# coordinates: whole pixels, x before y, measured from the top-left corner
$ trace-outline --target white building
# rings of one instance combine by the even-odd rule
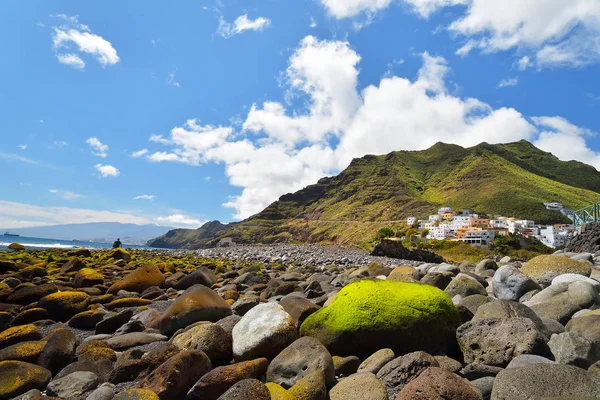
[[[538,239],[545,245],[549,247],[555,248],[564,245],[567,239],[569,232],[567,229],[560,229],[552,225],[551,225],[541,227]]]
[[[444,224],[443,226],[435,226],[431,228],[430,227],[429,234],[427,235],[427,239],[443,240],[454,237],[454,234],[450,228]]]
[[[506,220],[504,219],[492,219],[494,220],[490,220],[490,227],[496,229],[504,229],[508,228],[508,224]]]
[[[441,214],[450,213],[454,210],[450,207],[443,207],[438,210],[438,214]]]
[[[442,219],[441,215],[435,214],[429,216],[429,221],[432,222],[440,222]]]
[[[515,220],[513,221],[508,221],[508,231],[513,234],[517,233],[530,232],[534,229],[535,222],[531,220]]]
[[[415,217],[408,217],[406,221],[406,222],[408,226],[412,226],[417,222],[417,218]]]
[[[487,231],[483,230],[480,231],[476,230],[471,230],[466,233],[465,237],[459,240],[469,244],[475,244],[486,245],[495,239],[495,233],[491,231]]]
[[[563,209],[564,207],[562,203],[554,202],[550,203],[544,203],[544,204],[548,210],[554,210],[559,211]]]

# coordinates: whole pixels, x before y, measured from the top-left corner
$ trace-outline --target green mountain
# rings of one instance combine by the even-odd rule
[[[444,205],[458,209],[468,208],[481,213],[531,219],[541,223],[570,223],[569,219],[559,212],[547,210],[543,202],[561,202],[569,209],[578,209],[600,200],[600,173],[594,167],[575,161],[564,162],[524,140],[513,143],[492,145],[485,143],[469,148],[439,143],[424,151],[399,151],[380,156],[368,155],[355,160],[339,175],[325,178],[293,194],[286,194],[259,213],[243,221],[224,225],[217,221],[209,223],[196,230],[175,230],[149,242],[150,246],[174,248],[199,248],[215,246],[221,238],[231,238],[237,243],[308,242],[357,245],[371,239],[380,228],[389,226],[394,228],[403,226],[401,220],[411,216],[424,218]]]

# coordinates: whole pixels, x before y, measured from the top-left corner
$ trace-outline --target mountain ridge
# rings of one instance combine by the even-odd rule
[[[322,178],[316,183],[294,193],[285,194],[262,211],[240,222],[203,227],[196,230],[175,230],[148,243],[154,247],[198,248],[215,246],[221,238],[230,237],[237,243],[318,242],[357,245],[373,235],[380,228],[410,216],[425,217],[441,206],[448,206],[458,209],[469,208],[482,213],[532,219],[539,223],[570,222],[565,216],[556,211],[547,210],[542,203],[558,201],[568,208],[577,209],[600,200],[600,173],[593,167],[577,161],[562,161],[550,153],[538,149],[529,142],[523,141],[492,145],[484,143],[468,148],[439,142],[428,149],[419,151],[395,151],[382,156],[369,155],[354,159],[346,169],[336,176]]]

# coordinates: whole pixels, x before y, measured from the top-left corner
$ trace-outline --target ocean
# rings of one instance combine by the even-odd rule
[[[0,250],[6,250],[11,243],[18,243],[23,245],[27,249],[44,249],[53,248],[64,249],[87,248],[91,250],[98,249],[107,249],[112,248],[112,243],[89,242],[72,240],[74,241],[53,239],[37,238],[17,236],[7,236],[2,234],[0,237]],[[123,248],[142,249],[153,249],[151,248],[142,246],[128,245],[124,244]]]

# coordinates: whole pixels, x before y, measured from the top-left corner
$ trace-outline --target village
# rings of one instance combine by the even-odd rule
[[[460,241],[474,245],[487,245],[498,236],[512,234],[518,235],[525,238],[535,238],[548,247],[555,248],[563,246],[574,228],[572,224],[541,225],[532,220],[524,220],[510,217],[496,216],[491,217],[475,213],[468,209],[462,210],[458,212],[449,207],[441,207],[436,214],[430,215],[427,220],[419,220],[413,217],[407,218],[407,224],[425,233],[427,239]],[[558,211],[572,220],[574,211],[566,209],[561,203],[545,203],[546,209]]]

